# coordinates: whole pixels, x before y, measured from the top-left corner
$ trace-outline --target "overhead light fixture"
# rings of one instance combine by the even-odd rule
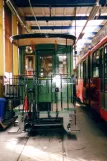
[[[84,33],[83,32],[87,25],[89,21],[89,20],[93,20],[95,17],[97,13],[101,7],[99,3],[100,0],[96,0],[96,3],[94,7],[93,5],[93,7],[86,22],[83,28],[82,29],[82,30],[77,39],[76,44],[80,38],[81,40],[84,35]]]
[[[34,53],[33,52],[33,50],[31,46],[26,46],[25,52],[28,54]]]
[[[6,0],[6,3],[9,8],[14,15],[16,15],[22,27],[28,32],[29,32],[21,17],[19,13],[18,12],[17,8],[15,4],[12,0]]]
[[[93,20],[95,17],[97,13],[101,7],[98,2],[92,9],[89,16],[88,20]]]

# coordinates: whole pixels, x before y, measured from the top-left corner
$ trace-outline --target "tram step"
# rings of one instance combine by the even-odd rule
[[[59,123],[53,123],[49,124],[47,123],[45,124],[34,124],[35,127],[46,126],[61,126],[63,124]]]

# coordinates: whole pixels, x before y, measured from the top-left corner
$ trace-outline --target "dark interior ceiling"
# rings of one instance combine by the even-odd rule
[[[55,7],[84,7],[82,6],[86,7],[93,6],[96,4],[96,0],[31,0],[31,3],[33,7],[50,7],[48,6]],[[15,4],[19,7],[29,7],[29,3],[28,0],[14,0]],[[100,3],[103,7],[106,3],[106,0],[100,0]]]

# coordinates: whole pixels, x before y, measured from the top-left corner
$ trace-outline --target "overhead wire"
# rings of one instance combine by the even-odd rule
[[[31,0],[28,0],[30,7],[31,12],[34,17],[39,30],[41,34],[42,34],[39,23],[38,24],[37,18],[33,9],[32,5],[31,4]]]

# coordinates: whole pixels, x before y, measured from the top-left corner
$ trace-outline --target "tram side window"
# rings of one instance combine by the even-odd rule
[[[93,53],[93,62],[92,67],[93,77],[99,77],[99,71],[100,67],[99,58],[99,51],[97,51]]]
[[[100,71],[101,85],[101,90],[104,91],[104,52],[103,48],[101,49],[100,50]]]
[[[76,74],[75,72],[76,76],[76,85],[78,85],[79,73],[79,65],[76,69]]]
[[[83,78],[83,63],[81,63],[80,66],[80,78]]]
[[[25,61],[24,59],[25,67],[24,71],[25,75],[28,75],[26,76],[30,78],[31,76],[32,78],[35,70],[35,59],[34,55],[29,54],[31,55],[28,54],[26,55],[25,56]]]
[[[105,54],[104,58],[105,56],[104,62],[105,72],[104,76],[105,74],[105,82],[104,80],[105,84],[105,92],[107,92],[107,45],[104,49],[104,56]]]
[[[57,68],[57,73],[62,74],[67,74],[67,58],[65,54],[62,55],[61,53],[58,57],[59,59],[58,60],[58,64],[59,64]]]
[[[84,85],[86,85],[86,61],[84,61],[83,64],[83,73]]]
[[[78,70],[78,78],[80,78],[80,75],[81,71],[80,68],[81,70],[80,65],[79,63]]]

